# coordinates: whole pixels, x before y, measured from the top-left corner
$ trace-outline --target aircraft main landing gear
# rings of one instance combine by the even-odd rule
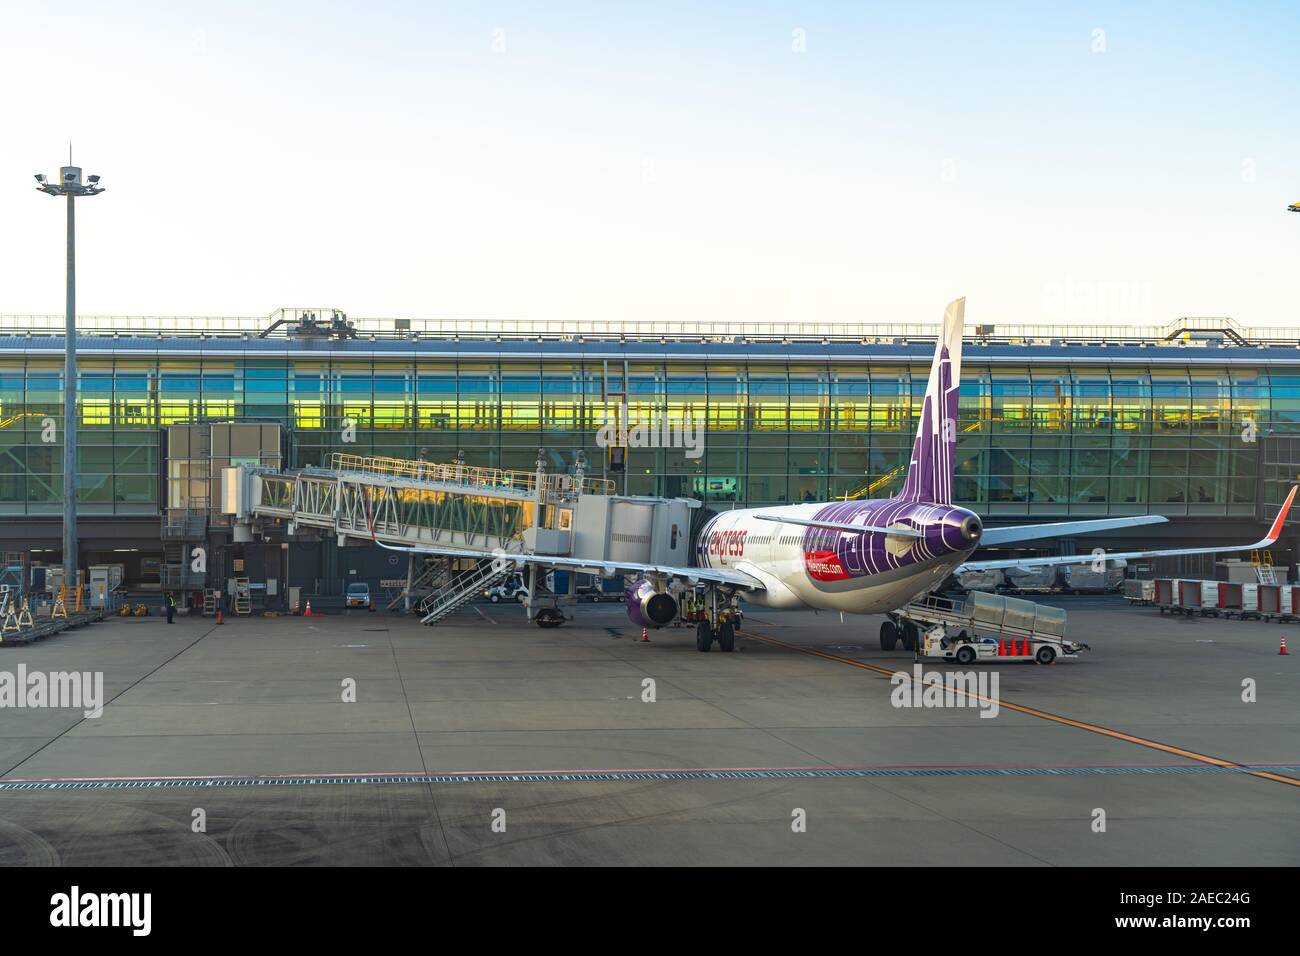
[[[731,619],[727,618],[721,622],[717,630],[717,637],[719,649],[724,652],[734,652],[735,626]]]
[[[700,652],[708,652],[711,648],[715,636],[712,628],[707,620],[700,620],[697,624],[696,640],[697,648]]]
[[[880,645],[882,650],[888,651],[892,651],[896,649],[899,637],[898,628],[894,621],[890,620],[886,620],[881,624],[880,631]]]

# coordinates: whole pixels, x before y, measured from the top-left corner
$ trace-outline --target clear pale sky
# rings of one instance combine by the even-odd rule
[[[661,318],[936,322],[950,297],[969,295],[967,321],[1165,322],[1179,315],[1229,315],[1248,325],[1300,325],[1300,215],[1284,209],[1300,197],[1300,5],[1293,3],[994,4],[980,3],[100,3],[2,3],[0,26],[0,314],[63,311],[63,208],[34,189],[33,172],[55,173],[72,139],[76,164],[102,176],[107,193],[79,205],[79,312],[259,316],[281,306],[339,307],[354,315],[523,319]]]

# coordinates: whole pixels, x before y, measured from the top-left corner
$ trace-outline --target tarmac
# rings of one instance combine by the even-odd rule
[[[102,671],[107,704],[98,718],[76,709],[0,708],[0,865],[326,864],[465,865],[1296,865],[1300,858],[1300,659],[1277,655],[1280,636],[1296,646],[1300,625],[1168,617],[1111,596],[1055,600],[1069,610],[1069,637],[1092,645],[1077,661],[973,666],[998,680],[999,712],[989,719],[973,707],[895,707],[890,671],[912,671],[912,654],[879,650],[879,618],[752,609],[733,654],[697,652],[690,628],[653,630],[645,643],[617,604],[581,605],[574,621],[554,630],[530,626],[516,605],[474,605],[428,629],[413,618],[360,612],[302,617],[176,618],[111,619],[21,647],[0,647],[0,672]],[[925,662],[926,671],[957,672],[957,665]]]

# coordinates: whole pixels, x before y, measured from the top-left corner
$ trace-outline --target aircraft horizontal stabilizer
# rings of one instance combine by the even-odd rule
[[[872,532],[898,536],[919,538],[924,537],[922,532],[914,529],[863,525],[841,522],[823,521],[807,519],[801,519],[771,515],[755,515],[754,519],[850,533],[861,533]]]

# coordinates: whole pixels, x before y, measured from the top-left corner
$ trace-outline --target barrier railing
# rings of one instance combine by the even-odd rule
[[[532,472],[453,464],[447,464],[382,457],[369,457],[336,452],[331,455],[331,467],[336,471],[384,477],[468,485],[481,488],[501,489],[532,494],[537,492],[538,475]],[[613,494],[615,486],[611,479],[583,478],[580,483],[576,477],[565,474],[543,474],[541,490],[545,493],[566,494]]]

